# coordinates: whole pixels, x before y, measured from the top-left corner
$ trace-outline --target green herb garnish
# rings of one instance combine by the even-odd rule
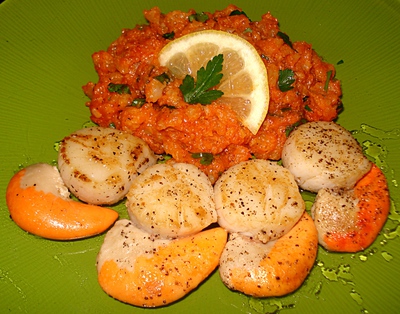
[[[223,59],[223,55],[219,54],[213,58],[207,63],[206,68],[202,67],[197,72],[197,81],[195,82],[193,77],[187,74],[182,83],[179,87],[183,95],[185,102],[190,104],[194,104],[199,103],[204,105],[209,104],[213,101],[219,98],[223,95],[223,92],[219,90],[210,90],[210,88],[214,87],[219,84],[222,78],[223,74],[221,73],[222,69]]]
[[[276,35],[283,39],[284,43],[286,43],[288,45],[294,50],[293,45],[288,35],[284,33],[279,31]]]
[[[166,39],[173,39],[175,35],[175,33],[173,30],[172,32],[163,34],[162,37]]]
[[[343,60],[339,60],[337,63],[337,65],[343,64],[345,62]]]
[[[305,105],[304,109],[307,111],[312,112],[312,109],[307,105]]]
[[[191,156],[196,159],[200,159],[200,164],[205,165],[210,165],[212,162],[214,158],[213,154],[209,153],[193,153]]]
[[[197,13],[193,14],[188,17],[190,23],[191,22],[195,21],[202,22],[206,22],[209,18],[207,14],[203,12],[199,13]]]
[[[145,98],[136,98],[132,101],[131,106],[135,107],[140,108],[144,105],[146,101],[145,102]]]
[[[278,86],[281,92],[286,92],[294,88],[292,85],[295,81],[295,79],[294,72],[290,69],[287,69],[283,70],[279,70]]]
[[[131,92],[129,86],[126,84],[119,84],[109,83],[108,86],[108,91],[113,92],[115,92],[119,94],[131,94]]]
[[[324,89],[326,91],[328,91],[329,83],[332,73],[332,70],[328,71],[327,71],[326,75],[326,79]]]

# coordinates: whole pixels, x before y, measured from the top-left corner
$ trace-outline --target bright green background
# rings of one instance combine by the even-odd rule
[[[103,236],[72,242],[47,241],[25,233],[10,220],[4,197],[6,186],[13,173],[22,166],[37,162],[50,162],[56,158],[54,143],[84,125],[89,116],[81,86],[96,78],[90,55],[94,52],[105,48],[119,36],[121,29],[134,27],[138,23],[145,23],[141,11],[157,5],[165,12],[177,9],[185,10],[212,11],[222,9],[232,1],[203,0],[191,5],[189,1],[83,0],[56,1],[46,0],[6,0],[0,7],[0,106],[2,129],[0,136],[0,284],[0,313],[146,313],[269,313],[283,306],[282,313],[359,313],[363,310],[373,313],[398,313],[400,309],[400,241],[398,235],[386,241],[383,235],[366,252],[355,254],[329,254],[320,248],[318,261],[306,283],[295,294],[282,298],[256,300],[228,290],[220,281],[217,272],[189,296],[173,305],[159,309],[141,309],[120,303],[107,296],[97,284],[95,261]],[[400,207],[399,195],[400,151],[399,119],[400,115],[400,2],[396,0],[279,0],[235,1],[254,20],[260,19],[261,14],[270,11],[279,19],[282,31],[288,33],[293,41],[302,40],[313,43],[314,49],[328,61],[335,64],[342,59],[344,63],[337,66],[337,77],[342,80],[345,110],[337,121],[351,130],[359,130],[362,122],[386,132],[382,135],[377,132],[356,134],[359,141],[370,140],[388,155],[382,157],[395,206]],[[398,226],[399,221],[393,208],[391,217],[383,232],[388,234]],[[383,257],[386,251],[393,258],[387,262]],[[120,207],[121,216],[127,215]],[[388,132],[397,128],[397,132]]]

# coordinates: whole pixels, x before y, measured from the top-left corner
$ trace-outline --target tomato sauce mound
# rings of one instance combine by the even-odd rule
[[[326,62],[313,50],[311,45],[302,41],[292,43],[283,37],[277,21],[270,13],[263,14],[260,21],[251,21],[240,8],[230,5],[224,9],[213,13],[205,12],[208,17],[206,21],[196,20],[196,13],[193,9],[187,12],[175,11],[163,14],[157,6],[143,12],[148,24],[138,25],[132,29],[123,29],[121,35],[106,50],[94,53],[92,57],[98,77],[98,83],[90,82],[83,86],[83,90],[90,100],[86,104],[90,109],[92,121],[103,127],[113,127],[127,131],[145,140],[155,153],[171,155],[173,161],[190,163],[199,167],[214,182],[224,170],[240,162],[253,158],[280,160],[283,145],[291,129],[297,125],[309,121],[331,121],[336,118],[341,108],[341,82],[335,78],[335,69],[333,65]],[[193,32],[207,29],[220,30],[236,34],[247,40],[257,49],[267,69],[270,93],[269,111],[265,120],[258,133],[254,135],[240,123],[234,111],[219,101],[205,106],[200,104],[192,105],[185,103],[179,87],[182,81],[178,79],[162,80],[167,69],[159,65],[158,58],[160,50],[171,40]],[[289,91],[281,91],[278,85],[280,71],[288,69],[294,72],[295,81]],[[194,153],[210,153],[213,157],[211,164],[206,164]],[[121,91],[110,89],[110,84],[129,86],[128,90]]]

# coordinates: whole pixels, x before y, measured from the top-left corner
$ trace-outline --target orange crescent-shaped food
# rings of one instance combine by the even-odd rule
[[[318,246],[318,240],[316,228],[310,215],[305,212],[302,217],[290,231],[277,240],[265,244],[259,242],[257,247],[253,246],[252,240],[244,238],[239,235],[236,241],[234,238],[230,244],[229,240],[221,258],[220,271],[221,277],[223,281],[230,289],[239,291],[251,296],[260,297],[269,297],[282,296],[292,292],[299,288],[308,275],[314,264],[316,258]]]
[[[363,250],[371,245],[377,237],[387,219],[390,209],[390,199],[387,181],[382,171],[374,164],[371,169],[355,186],[351,195],[357,202],[354,220],[346,219],[354,224],[346,231],[342,231],[335,227],[335,221],[328,222],[329,228],[321,229],[320,234],[320,243],[326,248],[331,251],[344,252],[357,252]],[[321,225],[317,223],[317,228]]]
[[[16,173],[9,182],[6,193],[6,201],[12,219],[19,227],[28,232],[45,238],[56,240],[69,240],[89,237],[105,231],[113,224],[118,217],[118,213],[112,209],[81,203],[70,199],[64,198],[56,194],[38,189],[36,184],[26,186],[22,182],[27,172],[34,172],[37,165],[46,167],[51,165],[37,164],[28,167]],[[45,180],[39,173],[36,180]]]
[[[152,235],[135,227],[130,220],[119,220],[107,234],[103,245],[98,257],[98,281],[103,290],[112,297],[126,303],[142,307],[157,307],[169,304],[181,298],[197,287],[200,283],[210,275],[218,265],[221,253],[226,243],[227,232],[219,227],[200,232],[194,235],[170,240],[152,239]]]

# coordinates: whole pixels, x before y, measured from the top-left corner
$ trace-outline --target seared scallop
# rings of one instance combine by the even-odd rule
[[[212,185],[207,176],[194,165],[182,163],[176,163],[174,164],[157,164],[147,169],[138,177],[134,180],[128,193],[126,203],[131,220],[138,226],[150,233],[157,234],[163,237],[172,238],[191,235],[202,230],[211,224],[217,221]]]
[[[264,243],[279,238],[288,232],[297,222],[301,217],[305,209],[305,205],[292,174],[286,169],[276,163],[265,160],[252,160],[240,163],[230,168],[221,175],[214,186],[216,207],[218,216],[218,224],[231,232],[236,232],[256,239]]]
[[[61,141],[58,159],[58,164],[61,176],[66,185],[69,189],[76,197],[85,202],[98,205],[105,204],[109,205],[116,203],[124,198],[129,189],[133,179],[148,167],[156,163],[156,157],[145,142],[139,138],[127,133],[110,128],[94,127],[79,130],[66,137]]]
[[[360,145],[350,132],[334,122],[311,122],[301,125],[290,134],[284,145],[282,155],[282,163],[294,176],[300,188],[317,193],[320,188],[333,188],[337,187],[346,189],[353,188],[357,181],[363,177],[371,168],[371,163],[365,156]]]

